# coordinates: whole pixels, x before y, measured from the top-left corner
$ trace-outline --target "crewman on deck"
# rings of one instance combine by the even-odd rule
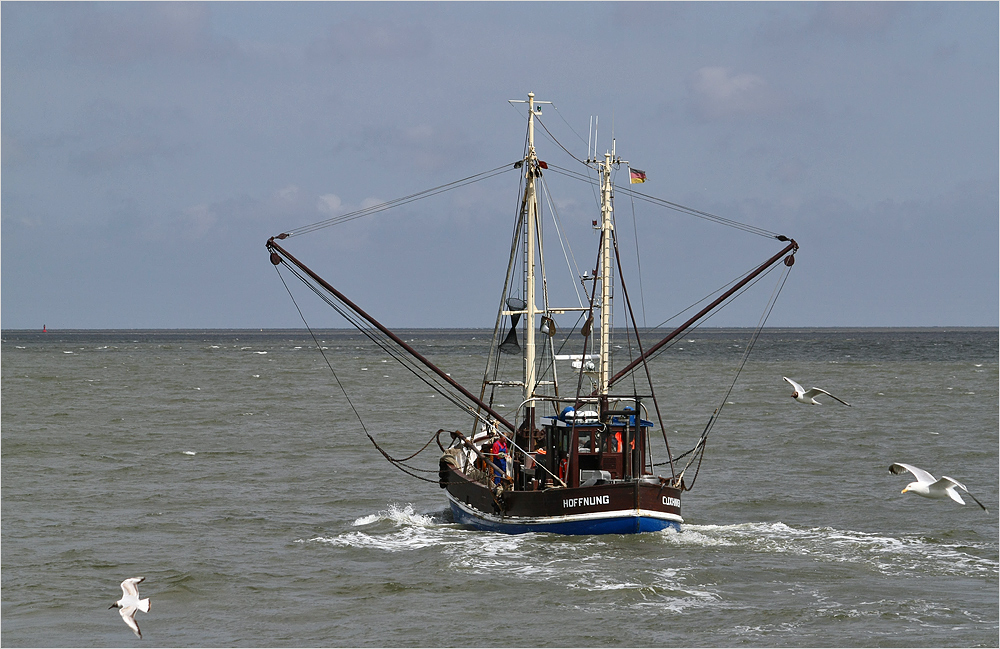
[[[490,459],[494,466],[494,482],[498,487],[502,482],[506,474],[508,448],[505,437],[500,434],[494,442],[490,450]]]

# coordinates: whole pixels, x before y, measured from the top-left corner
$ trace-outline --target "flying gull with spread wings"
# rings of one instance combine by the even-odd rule
[[[822,389],[814,387],[809,390],[805,390],[800,384],[787,377],[782,378],[793,387],[792,398],[801,403],[812,405],[823,405],[814,398],[821,394],[826,395],[845,405],[850,406],[850,404]]]
[[[123,596],[108,608],[118,608],[121,616],[124,621],[132,630],[138,638],[142,637],[140,630],[134,618],[136,611],[140,610],[144,612],[149,612],[150,608],[150,602],[149,598],[139,599],[137,585],[145,579],[144,577],[135,577],[124,580],[121,585]]]
[[[901,474],[908,471],[914,475],[917,480],[908,484],[901,493],[911,492],[930,499],[942,499],[949,498],[962,505],[966,504],[956,489],[961,489],[984,510],[988,511],[986,507],[972,495],[964,485],[956,480],[947,476],[937,479],[927,471],[911,465],[902,463],[894,463],[889,467],[889,471],[894,474]]]

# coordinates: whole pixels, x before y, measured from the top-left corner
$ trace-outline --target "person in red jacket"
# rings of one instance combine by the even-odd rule
[[[495,485],[499,486],[506,475],[506,468],[508,448],[505,437],[501,435],[494,442],[490,450],[490,458],[493,465],[493,477]]]

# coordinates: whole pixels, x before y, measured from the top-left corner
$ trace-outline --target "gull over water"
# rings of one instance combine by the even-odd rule
[[[136,611],[140,610],[144,612],[149,612],[150,608],[150,602],[149,598],[140,599],[138,594],[137,585],[145,579],[144,577],[132,577],[121,582],[123,596],[108,608],[118,608],[122,618],[138,638],[142,638],[141,632],[134,618]]]
[[[908,484],[901,493],[911,492],[929,499],[942,499],[949,498],[962,505],[966,504],[956,489],[961,489],[984,510],[988,511],[986,507],[972,495],[964,485],[956,480],[947,476],[937,479],[927,471],[911,465],[902,463],[894,463],[889,468],[890,472],[897,475],[907,472],[913,473],[917,480]]]
[[[793,380],[787,377],[783,377],[783,380],[789,383],[793,388],[792,398],[801,403],[812,405],[823,405],[814,398],[821,394],[826,395],[847,406],[852,405],[824,390],[816,387],[806,390],[799,384]]]

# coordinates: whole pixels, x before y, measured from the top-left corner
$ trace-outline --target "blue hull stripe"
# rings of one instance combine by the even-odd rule
[[[538,518],[502,517],[490,516],[457,502],[449,497],[452,512],[455,522],[482,530],[513,534],[532,532],[554,533],[570,535],[625,534],[660,531],[669,528],[680,531],[682,521],[680,517],[641,510],[632,510],[575,516],[565,516]]]

